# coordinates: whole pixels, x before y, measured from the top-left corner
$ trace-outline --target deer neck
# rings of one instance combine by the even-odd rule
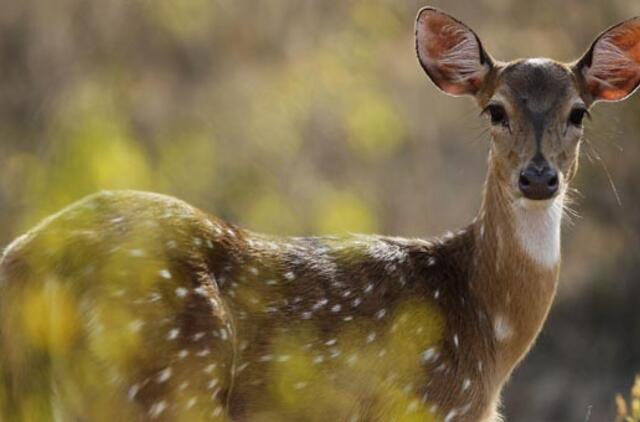
[[[492,322],[496,348],[496,374],[499,380],[503,381],[532,345],[546,318],[556,290],[560,260],[560,227],[562,211],[562,194],[550,203],[540,204],[512,198],[498,181],[499,175],[494,171],[490,171],[485,187],[482,207],[473,227],[476,245],[473,262],[472,285],[480,301],[486,308],[488,316]]]

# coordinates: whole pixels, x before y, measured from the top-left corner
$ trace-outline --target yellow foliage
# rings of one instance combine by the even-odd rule
[[[368,233],[375,232],[378,227],[377,218],[372,212],[369,206],[361,199],[353,194],[345,192],[330,192],[319,200],[317,215],[317,233],[336,233],[357,232]]]
[[[373,157],[385,156],[397,148],[404,140],[406,131],[403,121],[391,105],[377,95],[367,94],[357,99],[347,118],[348,141],[355,153]]]
[[[303,326],[275,339],[274,353],[271,359],[272,363],[268,371],[272,396],[269,400],[277,414],[294,415],[310,420],[347,420],[356,417],[379,421],[387,420],[424,421],[436,420],[429,410],[430,403],[424,403],[412,388],[424,381],[420,357],[424,350],[440,341],[442,336],[443,320],[438,309],[427,304],[410,302],[398,309],[387,324],[374,324],[370,321],[355,319],[332,339],[324,338],[310,327]],[[425,324],[423,329],[419,331],[419,324]],[[369,333],[376,333],[375,340]]]
[[[631,390],[631,394],[628,403],[619,393],[616,397],[617,415],[616,422],[640,422],[640,375],[635,377],[635,382]]]
[[[103,304],[97,303],[93,305],[90,318],[91,318],[92,329],[88,337],[88,346],[91,353],[106,362],[110,362],[114,364],[116,368],[125,369],[138,356],[145,352],[141,348],[141,340],[139,331],[129,328],[135,320],[134,314],[122,306],[111,306],[107,303]]]
[[[280,235],[289,234],[296,234],[300,232],[301,228],[301,224],[299,220],[299,215],[290,207],[285,198],[275,191],[268,191],[255,198],[244,208],[240,210],[242,220],[246,222],[247,226],[254,230],[270,233],[276,233]]]
[[[389,330],[387,342],[390,358],[398,372],[403,372],[408,376],[419,373],[420,367],[419,362],[414,358],[430,347],[439,343],[442,338],[445,322],[442,313],[434,306],[417,301],[410,301],[402,304],[396,312]]]
[[[354,2],[351,10],[354,25],[365,30],[367,35],[385,39],[393,36],[399,31],[403,29],[403,23],[398,20],[387,5],[371,2]]]
[[[158,185],[162,186],[164,190],[180,192],[185,197],[202,197],[213,190],[217,168],[216,163],[216,150],[215,146],[216,140],[201,133],[192,133],[174,137],[167,142],[160,152],[160,158],[158,163],[155,177]]]
[[[51,137],[52,154],[48,161],[40,164],[48,166],[47,171],[38,171],[36,167],[38,163],[29,160],[31,174],[25,195],[33,201],[33,205],[24,216],[24,226],[29,227],[46,215],[56,211],[81,197],[102,189],[149,189],[153,176],[145,154],[139,143],[131,136],[121,114],[117,110],[109,95],[92,82],[79,85],[59,111],[56,128]]]
[[[187,40],[203,34],[210,26],[215,24],[216,8],[211,6],[211,2],[204,0],[160,0],[151,2],[141,1],[140,3],[146,6],[148,14],[158,26],[174,35],[180,39]]]
[[[74,298],[58,280],[49,275],[42,285],[29,287],[25,292],[23,297],[22,318],[26,336],[32,346],[47,350],[51,355],[62,355],[72,348],[78,331],[80,318]]]

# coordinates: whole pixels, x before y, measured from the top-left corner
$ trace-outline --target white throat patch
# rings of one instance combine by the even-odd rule
[[[539,204],[525,199],[518,200],[514,206],[515,226],[517,234],[523,248],[534,261],[546,268],[551,268],[557,264],[560,258],[560,230],[563,208],[564,194],[560,195],[549,202]]]

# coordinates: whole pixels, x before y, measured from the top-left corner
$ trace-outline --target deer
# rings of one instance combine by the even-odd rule
[[[474,97],[491,130],[487,174],[478,216],[462,229],[429,239],[356,234],[308,237],[283,237],[252,232],[206,213],[174,197],[139,191],[103,191],[80,200],[46,219],[5,248],[0,263],[0,410],[4,420],[77,420],[364,421],[499,421],[501,389],[534,344],[551,307],[559,280],[561,224],[571,182],[577,171],[584,121],[595,103],[625,100],[640,83],[640,16],[622,22],[599,34],[581,58],[569,64],[540,57],[501,62],[488,55],[476,33],[459,20],[433,7],[420,9],[415,24],[416,51],[420,65],[437,88],[449,95]]]

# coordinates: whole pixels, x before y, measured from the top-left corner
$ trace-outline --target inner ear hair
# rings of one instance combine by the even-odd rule
[[[625,99],[635,91],[640,83],[640,17],[635,17],[617,24],[603,32],[597,37],[584,55],[573,66],[574,71],[583,85],[583,91],[589,102],[604,101],[617,101]]]
[[[416,21],[416,51],[421,65],[434,84],[444,92],[451,95],[475,95],[482,87],[488,74],[493,66],[493,61],[483,48],[480,40],[473,30],[457,19],[437,9],[430,7],[424,7],[418,14]]]

